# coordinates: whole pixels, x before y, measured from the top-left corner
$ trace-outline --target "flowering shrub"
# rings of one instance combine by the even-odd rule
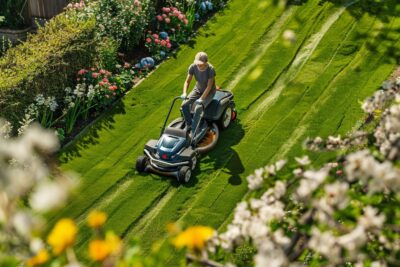
[[[151,31],[147,34],[146,39],[146,43],[145,45],[149,52],[153,55],[156,60],[160,60],[166,57],[171,49],[172,46],[167,32],[160,32],[159,34],[153,33],[155,34],[151,34]]]
[[[364,102],[363,109],[371,114],[378,109],[385,108],[378,123],[373,128],[355,132],[344,138],[330,136],[326,141],[319,137],[307,140],[306,145],[313,150],[342,150],[338,158],[319,167],[313,166],[312,161],[306,156],[295,159],[296,164],[287,166],[285,160],[259,169],[247,177],[248,184],[252,197],[238,204],[234,213],[233,221],[227,226],[227,230],[212,238],[208,245],[215,258],[221,258],[221,252],[225,253],[225,261],[230,261],[239,266],[247,266],[254,263],[255,266],[298,266],[302,264],[316,266],[397,266],[400,251],[399,232],[396,226],[400,218],[397,209],[400,202],[400,169],[398,165],[400,112],[398,83],[385,82],[382,90]],[[251,256],[247,262],[237,256],[244,247]]]
[[[99,36],[102,37],[106,36],[114,38],[120,45],[123,50],[127,50],[137,45],[143,36],[144,30],[148,23],[149,16],[152,12],[151,0],[122,0],[124,1],[116,0],[103,0],[99,2],[98,9],[96,13],[98,32]]]
[[[189,33],[190,28],[188,26],[189,22],[185,14],[180,11],[177,7],[172,6],[168,7],[162,7],[162,14],[156,15],[156,19],[158,22],[158,27],[161,31],[165,31],[170,33],[170,38],[173,42],[178,43],[186,41]]]

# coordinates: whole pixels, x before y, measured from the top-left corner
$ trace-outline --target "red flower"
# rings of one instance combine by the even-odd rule
[[[107,83],[108,82],[110,81],[106,78],[103,78],[103,81]]]
[[[92,73],[92,77],[95,78],[97,78],[99,75],[99,73]]]
[[[78,75],[82,75],[88,71],[86,69],[82,69],[78,71]]]

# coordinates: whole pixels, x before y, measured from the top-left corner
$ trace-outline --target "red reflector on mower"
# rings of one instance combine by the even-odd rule
[[[233,110],[231,116],[232,120],[235,120],[236,118],[236,112],[234,111]]]
[[[162,154],[162,158],[165,159],[167,159],[167,154]]]

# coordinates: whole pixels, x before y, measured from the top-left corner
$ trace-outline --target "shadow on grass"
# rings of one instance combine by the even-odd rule
[[[232,185],[239,185],[243,182],[240,176],[244,171],[244,167],[238,154],[232,147],[240,142],[243,137],[245,132],[239,119],[238,119],[227,129],[220,133],[220,138],[216,147],[213,151],[211,151],[205,159],[201,159],[201,162],[206,164],[211,167],[213,171],[220,170],[228,174],[229,178],[228,182]]]
[[[91,124],[87,125],[85,129],[80,132],[79,135],[75,137],[73,141],[64,147],[58,154],[58,158],[61,164],[67,163],[74,158],[81,157],[81,151],[85,150],[94,145],[99,144],[99,132],[103,130],[111,130],[115,128],[114,125],[115,121],[114,119],[114,115],[125,114],[125,107],[122,99],[118,99],[108,110],[105,111],[97,118]]]
[[[400,51],[398,48],[398,44],[400,33],[400,27],[392,27],[391,22],[398,16],[400,8],[400,1],[396,0],[389,0],[385,1],[375,0],[359,0],[359,1],[347,7],[347,10],[351,16],[353,16],[356,20],[360,20],[365,15],[372,17],[384,23],[383,27],[380,29],[370,30],[358,33],[358,38],[367,40],[366,43],[366,48],[370,51],[380,56],[384,57],[384,62],[394,64],[398,63],[400,56]],[[320,0],[320,4],[323,4],[327,2],[339,7],[355,1],[343,0]]]

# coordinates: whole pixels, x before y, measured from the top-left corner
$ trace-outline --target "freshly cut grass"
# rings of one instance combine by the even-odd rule
[[[112,228],[125,239],[137,236],[142,238],[145,249],[149,249],[152,242],[164,236],[166,223],[173,221],[179,221],[186,225],[203,224],[218,228],[225,224],[237,202],[246,196],[247,188],[245,177],[255,169],[282,158],[289,158],[303,154],[302,143],[307,136],[326,136],[332,134],[345,134],[363,116],[358,103],[373,92],[390,73],[395,65],[390,49],[398,46],[400,18],[391,18],[384,23],[365,13],[358,18],[353,17],[347,8],[358,9],[357,3],[345,8],[326,3],[320,6],[318,0],[308,1],[300,6],[291,6],[285,10],[272,5],[270,1],[246,1],[232,0],[227,7],[213,18],[190,44],[182,47],[175,57],[166,61],[147,79],[123,98],[115,108],[106,114],[70,146],[63,150],[59,157],[63,169],[76,171],[83,177],[79,193],[64,210],[53,216],[53,220],[65,216],[77,218],[85,230],[84,220],[90,210],[98,208],[107,212],[110,217],[106,227]],[[191,182],[181,186],[175,180],[151,174],[137,174],[134,169],[135,159],[140,155],[147,140],[157,138],[171,100],[180,93],[188,67],[199,49],[206,51],[217,71],[217,84],[221,84],[234,92],[240,119],[227,130],[222,132],[217,147],[207,155],[202,158]],[[286,47],[281,37],[286,29],[295,30],[297,41],[292,45]],[[86,244],[89,235],[86,231],[78,243],[83,248]],[[383,41],[371,43],[370,32],[380,37]],[[324,157],[311,154],[312,158],[322,162]],[[172,256],[169,266],[176,266],[176,257]],[[177,108],[172,117],[180,116]]]

